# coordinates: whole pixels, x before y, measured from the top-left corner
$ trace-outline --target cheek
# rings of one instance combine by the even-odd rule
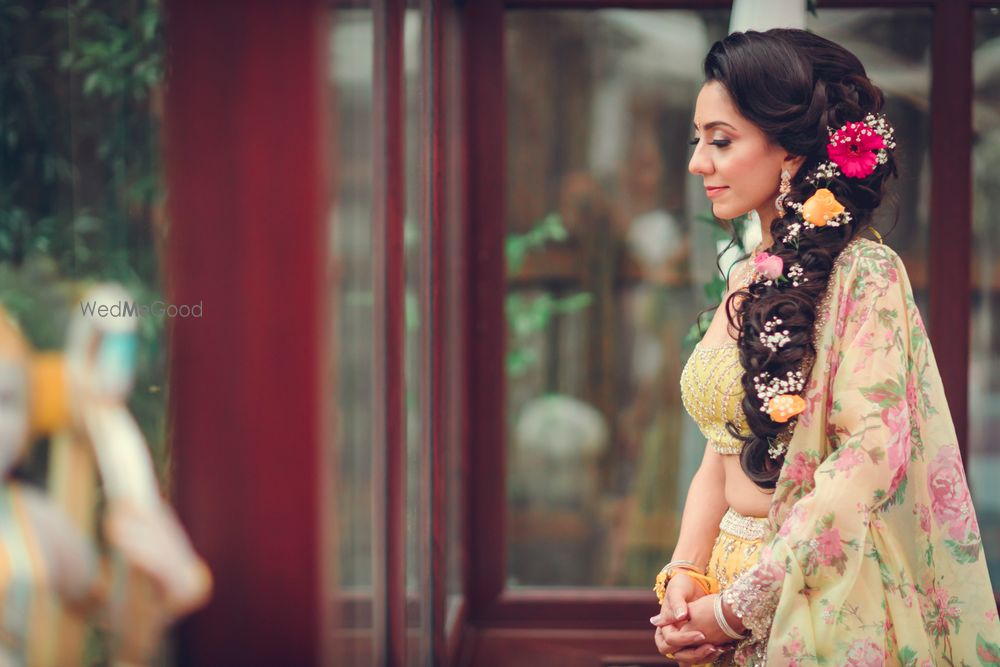
[[[726,161],[725,170],[728,178],[727,182],[734,191],[744,197],[759,198],[765,197],[773,190],[777,190],[778,184],[771,176],[771,169],[762,167],[767,163],[765,156],[757,151],[748,151],[740,153],[735,153]]]

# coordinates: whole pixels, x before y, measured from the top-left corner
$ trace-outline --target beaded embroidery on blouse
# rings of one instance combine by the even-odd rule
[[[741,405],[744,395],[741,382],[744,372],[739,360],[739,347],[735,342],[719,346],[706,346],[698,342],[683,369],[680,380],[681,396],[684,407],[716,452],[722,455],[738,455],[742,450],[743,442],[732,436],[726,428],[726,421],[733,421],[741,433],[747,435],[751,434]],[[740,287],[745,288],[753,274],[747,261],[739,280]]]
[[[741,403],[744,395],[741,383],[744,372],[739,357],[739,348],[736,344],[708,347],[699,344],[695,347],[682,372],[680,381],[682,402],[685,408],[697,424],[702,433],[720,455],[730,455],[739,454],[744,443],[733,437],[726,428],[726,422],[732,419],[742,432],[750,434]]]

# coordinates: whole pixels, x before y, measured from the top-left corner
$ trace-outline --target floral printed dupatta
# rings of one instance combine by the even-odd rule
[[[759,561],[722,594],[753,634],[737,648],[736,661],[740,665],[923,666],[940,665],[1000,665],[1000,624],[954,429],[936,364],[902,261],[888,246],[860,238],[850,243],[837,259],[816,321],[816,356],[805,392],[806,410],[798,416],[769,513],[772,536],[765,539]]]

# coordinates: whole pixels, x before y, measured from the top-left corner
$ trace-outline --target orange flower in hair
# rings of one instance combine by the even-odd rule
[[[779,423],[787,422],[790,418],[804,411],[806,406],[804,399],[800,395],[782,394],[770,400],[768,406],[768,413],[772,420]]]
[[[838,201],[830,190],[826,188],[820,188],[803,204],[801,212],[804,221],[816,226],[824,226],[844,212],[846,208]]]

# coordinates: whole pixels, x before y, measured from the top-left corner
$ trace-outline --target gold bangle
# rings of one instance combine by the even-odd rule
[[[695,562],[688,560],[675,559],[664,565],[660,572],[668,572],[673,569],[680,568],[692,569],[701,573],[706,574],[706,568],[698,566]]]

